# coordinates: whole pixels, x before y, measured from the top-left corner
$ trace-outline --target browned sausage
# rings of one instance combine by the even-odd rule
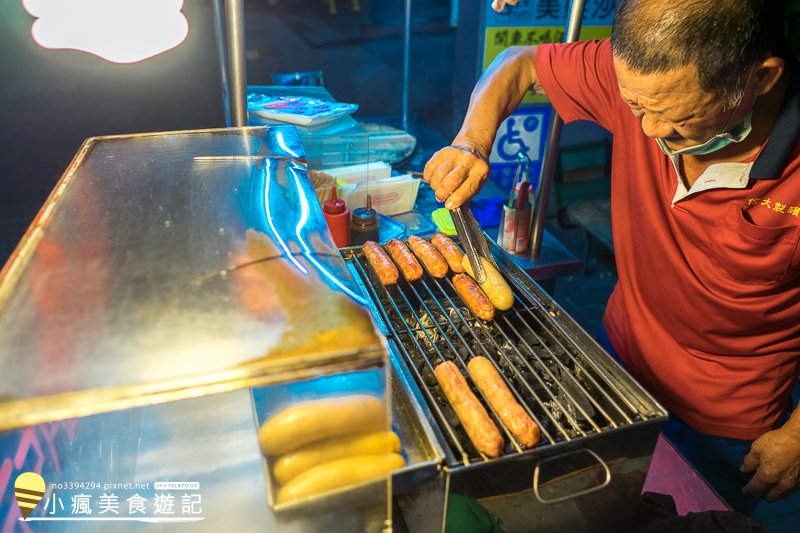
[[[423,275],[423,271],[422,267],[408,248],[405,243],[396,239],[391,239],[385,244],[396,264],[397,264],[406,280],[413,281],[420,279]]]
[[[504,443],[504,439],[484,407],[470,389],[464,377],[453,362],[446,361],[435,367],[435,375],[438,382],[457,415],[474,446],[481,452],[490,457],[497,457],[501,454]]]
[[[369,262],[375,271],[383,285],[390,285],[396,283],[399,276],[399,273],[395,265],[383,249],[375,241],[366,241],[362,247],[363,252]]]
[[[434,247],[431,243],[424,239],[414,235],[408,236],[408,244],[413,252],[422,262],[433,277],[440,278],[445,277],[448,271],[448,265],[444,259]]]
[[[531,448],[539,442],[539,427],[518,402],[491,361],[483,356],[475,356],[467,364],[470,377],[505,425],[524,447]]]
[[[432,236],[431,241],[433,245],[440,253],[447,262],[450,268],[453,272],[460,273],[465,271],[462,265],[464,254],[452,240],[442,233],[437,232]]]
[[[486,320],[492,320],[495,310],[494,306],[482,290],[472,278],[463,273],[457,274],[451,279],[458,293],[473,313],[479,318]]]

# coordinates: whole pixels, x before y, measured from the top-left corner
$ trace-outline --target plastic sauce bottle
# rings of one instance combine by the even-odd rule
[[[377,212],[371,207],[371,195],[368,194],[366,208],[356,208],[352,214],[352,221],[350,229],[350,233],[353,245],[362,245],[369,240],[379,242],[379,228],[377,220]]]
[[[350,212],[347,208],[344,201],[337,197],[336,186],[332,186],[332,198],[323,201],[323,213],[334,240],[335,245],[339,248],[346,247],[351,245],[350,225]]]

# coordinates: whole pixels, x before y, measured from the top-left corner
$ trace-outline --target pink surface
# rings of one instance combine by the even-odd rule
[[[671,445],[663,436],[659,435],[652,461],[643,486],[642,492],[653,492],[671,495],[675,501],[678,514],[683,515],[689,512],[699,512],[711,510],[730,510],[716,493],[707,483]]]

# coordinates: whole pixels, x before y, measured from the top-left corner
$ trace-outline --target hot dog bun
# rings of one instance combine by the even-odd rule
[[[276,455],[285,453],[315,441],[351,434],[388,430],[387,405],[385,401],[377,397],[365,395],[351,395],[303,402],[289,407],[277,413],[262,426],[259,432],[259,441],[262,451],[267,455]]]
[[[401,443],[398,435],[391,431],[382,431],[335,438],[312,443],[279,457],[273,464],[273,474],[276,480],[280,485],[284,485],[302,473],[320,464],[355,456],[401,452]]]
[[[357,456],[324,463],[310,469],[291,480],[278,491],[277,498],[277,503],[284,503],[313,495],[319,493],[333,490],[350,485],[378,478],[386,475],[393,470],[405,466],[405,461],[402,456],[396,453],[386,453]]]
[[[481,256],[480,258],[486,277],[485,281],[479,285],[497,310],[507,310],[512,307],[514,300],[513,292],[502,276],[490,261]],[[462,264],[467,274],[474,278],[474,272],[467,256],[462,259]]]

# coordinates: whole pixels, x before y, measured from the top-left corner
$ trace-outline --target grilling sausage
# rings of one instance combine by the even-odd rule
[[[388,285],[395,284],[399,276],[399,273],[395,265],[383,249],[375,241],[366,241],[362,247],[363,253],[375,271],[383,285]]]
[[[431,241],[433,245],[439,252],[447,262],[451,270],[456,273],[464,272],[464,269],[462,265],[464,254],[452,240],[442,233],[438,232],[432,236]]]
[[[397,264],[406,280],[410,282],[420,279],[423,275],[423,271],[422,267],[408,248],[405,243],[397,239],[391,239],[385,244],[396,264]]]
[[[362,432],[387,430],[389,426],[386,402],[379,398],[367,395],[350,395],[303,402],[288,407],[271,417],[259,430],[259,442],[264,455],[278,455],[288,452],[315,441],[334,437]]]
[[[408,244],[413,252],[422,262],[433,277],[442,278],[446,276],[448,271],[448,265],[444,259],[432,244],[423,238],[414,235],[408,236]]]
[[[479,318],[485,320],[489,320],[493,319],[495,307],[474,280],[465,274],[457,274],[451,279],[456,290],[472,312]]]
[[[434,371],[438,383],[452,406],[474,446],[481,452],[490,457],[497,457],[501,454],[504,443],[504,439],[482,404],[470,389],[464,377],[452,361],[445,361],[437,366]]]
[[[524,447],[529,448],[535,446],[539,440],[539,430],[538,426],[516,399],[491,361],[484,356],[475,356],[467,364],[470,377],[505,425]]]
[[[502,276],[490,261],[483,257],[479,257],[485,273],[485,280],[480,286],[494,306],[499,310],[507,310],[512,307],[514,300],[513,292]],[[474,278],[473,269],[466,255],[462,260],[462,264],[467,273]]]

